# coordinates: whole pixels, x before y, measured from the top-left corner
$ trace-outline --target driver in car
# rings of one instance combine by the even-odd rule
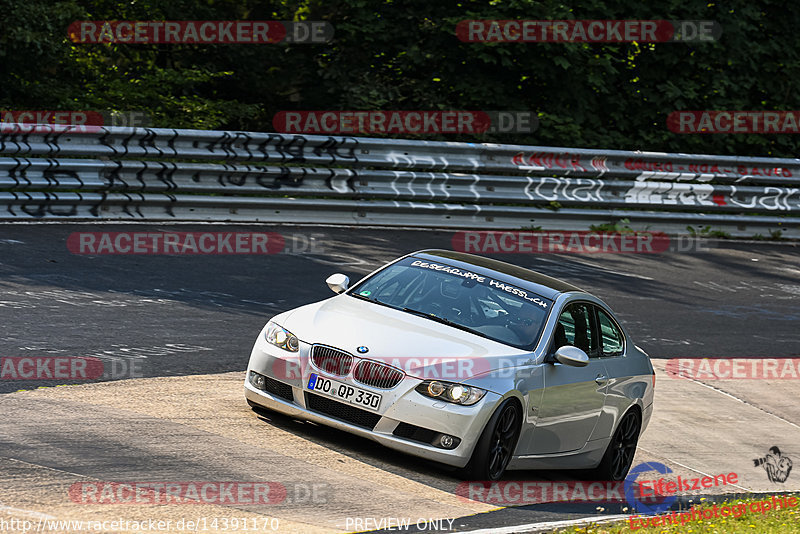
[[[509,326],[519,338],[521,343],[532,344],[535,340],[540,328],[542,316],[542,311],[531,305],[523,304],[513,322]]]

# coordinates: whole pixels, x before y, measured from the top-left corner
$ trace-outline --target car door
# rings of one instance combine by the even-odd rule
[[[605,407],[591,439],[598,439],[610,437],[615,423],[633,402],[631,397],[646,389],[646,380],[630,371],[631,366],[626,355],[628,347],[622,330],[611,313],[599,306],[592,306],[597,326],[599,344],[598,349],[599,357],[608,372]]]
[[[531,454],[546,454],[567,452],[581,449],[591,437],[605,404],[607,373],[599,351],[599,342],[591,304],[584,302],[573,302],[567,304],[561,312],[551,342],[549,359],[559,346],[573,345],[582,349],[590,357],[586,367],[575,367],[558,363],[547,363],[543,366],[544,386],[536,425],[531,442]]]

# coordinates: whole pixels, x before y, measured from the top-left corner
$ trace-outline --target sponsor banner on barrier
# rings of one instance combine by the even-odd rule
[[[456,27],[456,36],[463,42],[562,43],[679,42],[710,42],[719,39],[722,33],[722,26],[714,20],[680,20],[676,21],[660,20],[461,20]]]
[[[71,41],[75,43],[167,44],[272,44],[284,42],[297,44],[304,43],[315,44],[328,42],[332,39],[334,31],[330,23],[322,21],[248,21],[244,20],[222,21],[201,20],[193,21],[141,21],[96,20],[94,21],[75,21],[69,25],[67,32]]]
[[[597,176],[613,171],[628,170],[648,172],[639,178],[678,180],[695,180],[706,183],[717,177],[731,177],[739,180],[751,176],[773,176],[794,177],[792,167],[756,165],[733,160],[721,161],[686,160],[674,154],[661,156],[656,160],[652,157],[647,158],[635,156],[625,158],[624,161],[616,160],[609,161],[609,157],[599,153],[589,154],[562,152],[517,152],[510,157],[510,162],[519,171],[536,171],[553,170],[560,174],[566,171],[576,174],[584,173]],[[587,184],[576,181],[583,189]],[[793,166],[793,161],[783,160]],[[583,197],[588,201],[593,197]]]
[[[667,116],[667,125],[670,131],[681,134],[795,134],[800,133],[800,111],[758,111],[709,110],[705,111],[674,111]]]
[[[72,254],[113,255],[244,255],[321,253],[322,234],[290,234],[284,235],[273,232],[74,232],[67,239],[67,248]]]
[[[531,133],[538,127],[538,119],[535,112],[529,111],[459,111],[423,110],[401,111],[380,110],[364,111],[279,111],[273,118],[273,127],[277,132],[286,133],[319,134],[478,134],[493,133]]]
[[[586,254],[599,253],[658,253],[670,250],[671,239],[665,234],[657,234],[648,232],[608,233],[586,231],[566,232],[487,231],[459,231],[454,234],[451,241],[453,250],[470,253],[582,253]]]
[[[800,379],[800,358],[766,358],[760,359],[738,358],[672,358],[667,363],[665,369],[669,376],[678,379],[717,380],[752,379],[773,380]]]

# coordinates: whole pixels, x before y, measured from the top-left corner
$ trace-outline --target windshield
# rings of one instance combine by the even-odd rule
[[[348,294],[354,297],[367,299],[415,314],[429,316],[433,319],[518,348],[532,349],[538,339],[553,302],[531,292],[493,278],[450,266],[441,262],[432,262],[409,257],[390,265],[350,290]]]

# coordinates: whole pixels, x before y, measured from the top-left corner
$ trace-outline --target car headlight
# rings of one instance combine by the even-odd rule
[[[269,321],[265,330],[265,338],[267,342],[278,347],[291,352],[297,352],[299,348],[299,342],[297,337],[293,334],[276,323]]]
[[[416,386],[416,391],[428,397],[462,405],[472,405],[476,403],[486,394],[485,390],[476,387],[442,381],[432,380],[427,380]]]

